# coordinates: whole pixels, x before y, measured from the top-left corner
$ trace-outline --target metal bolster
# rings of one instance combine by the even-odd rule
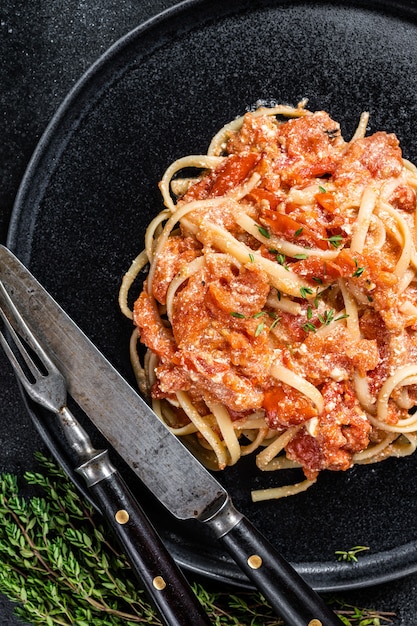
[[[215,534],[218,539],[230,532],[241,520],[243,516],[240,512],[235,509],[229,496],[228,496],[217,510],[213,513],[211,507],[199,516],[199,520],[208,524]]]
[[[97,454],[76,468],[76,472],[82,475],[86,482],[87,487],[91,487],[116,472],[116,468],[112,464],[108,456],[108,450],[103,450],[101,451],[97,451]]]

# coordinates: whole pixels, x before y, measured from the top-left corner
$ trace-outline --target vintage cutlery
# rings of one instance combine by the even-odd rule
[[[35,329],[39,341],[51,352],[65,376],[70,394],[126,462],[164,506],[179,519],[195,519],[207,524],[248,577],[265,596],[277,614],[281,616],[288,626],[337,626],[341,622],[320,597],[295,570],[253,526],[247,518],[235,509],[226,491],[218,482],[168,429],[135,391],[115,369],[16,257],[5,246],[0,246],[0,280],[30,326]],[[129,514],[129,503],[124,507]]]
[[[0,314],[8,331],[7,336],[0,332],[0,342],[23,388],[32,400],[57,416],[66,440],[78,461],[77,472],[82,475],[129,557],[132,567],[145,586],[161,616],[164,623],[170,626],[207,626],[210,622],[195,594],[160,540],[149,521],[109,459],[107,450],[95,450],[89,437],[65,404],[67,393],[64,377],[40,344],[17,310],[1,283],[1,303]]]

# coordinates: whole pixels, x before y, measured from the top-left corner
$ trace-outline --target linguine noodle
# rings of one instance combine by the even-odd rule
[[[123,277],[119,298],[121,310],[135,325],[131,343],[131,358],[140,389],[152,399],[154,410],[176,435],[192,438],[208,467],[221,469],[238,462],[242,455],[254,454],[259,468],[268,472],[301,467],[306,479],[292,485],[253,492],[254,501],[281,497],[303,491],[314,484],[321,470],[347,470],[355,464],[370,463],[414,453],[417,443],[417,414],[412,411],[417,399],[417,297],[416,208],[417,168],[403,157],[396,136],[382,131],[366,136],[369,114],[363,113],[351,141],[344,141],[339,126],[325,111],[310,112],[302,101],[297,107],[281,106],[257,109],[225,125],[212,140],[207,154],[183,157],[172,164],[161,179],[160,188],[165,208],[149,223],[144,248]],[[139,273],[148,266],[147,278],[132,311],[128,305],[128,294]],[[138,341],[148,350],[143,361],[138,356]],[[180,177],[183,170],[198,172],[194,177]]]

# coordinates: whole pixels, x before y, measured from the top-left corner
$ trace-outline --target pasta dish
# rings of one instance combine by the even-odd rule
[[[299,467],[305,474],[298,484],[252,492],[253,500],[276,498],[303,491],[315,482],[321,470],[346,470],[353,466],[411,454],[417,444],[417,343],[417,239],[416,210],[417,168],[403,157],[396,135],[382,131],[366,135],[369,115],[363,112],[353,137],[346,142],[339,126],[325,111],[310,112],[304,100],[297,106],[260,107],[225,125],[211,141],[207,154],[182,157],[169,166],[159,185],[165,207],[148,225],[144,248],[123,278],[119,299],[121,310],[135,322],[130,353],[140,389],[151,398],[154,410],[176,435],[192,438],[207,466],[222,469],[253,452],[258,468],[268,471]],[[136,278],[146,267],[147,275],[132,311],[128,305],[128,293]]]

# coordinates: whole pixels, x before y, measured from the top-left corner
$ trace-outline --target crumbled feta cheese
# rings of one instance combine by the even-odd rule
[[[338,367],[334,367],[330,373],[330,377],[337,382],[339,382],[348,378],[348,373],[343,369]]]

